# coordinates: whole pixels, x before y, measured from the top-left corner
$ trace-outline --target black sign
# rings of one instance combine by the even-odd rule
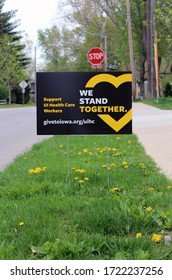
[[[128,134],[132,133],[132,109],[131,86],[132,77],[131,73],[127,72],[113,73],[115,72],[58,72],[50,73],[42,72],[37,74],[37,133],[40,135],[68,135],[103,134]]]

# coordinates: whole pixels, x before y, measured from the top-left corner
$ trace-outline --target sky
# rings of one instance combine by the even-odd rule
[[[37,43],[37,30],[52,26],[54,21],[55,21],[55,17],[57,13],[57,8],[58,0],[6,0],[4,6],[4,11],[17,10],[16,16],[14,19],[19,20],[17,19],[21,20],[19,28],[16,30],[22,30],[26,32],[29,36],[35,46]]]

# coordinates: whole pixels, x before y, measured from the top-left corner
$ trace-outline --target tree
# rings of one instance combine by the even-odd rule
[[[22,68],[21,67],[21,63],[17,60],[16,53],[17,52],[15,44],[11,42],[11,40],[8,35],[4,35],[0,37],[0,83],[1,83],[8,87],[9,95],[9,104],[11,104],[11,93],[12,87],[21,81],[24,77],[24,73]]]
[[[55,57],[58,59],[58,69],[73,69],[79,71],[85,71],[90,70],[90,64],[87,62],[86,55],[91,47],[100,46],[104,49],[104,44],[105,34],[107,39],[108,69],[121,70],[130,70],[130,64],[128,38],[126,0],[60,0],[60,13],[65,19],[62,26],[60,21],[58,29],[58,36],[44,36],[44,51],[46,46],[51,53],[55,53]],[[147,68],[150,48],[147,48],[148,38],[148,20],[147,15],[149,11],[147,7],[148,0],[130,0],[131,12],[131,26],[133,38],[134,63],[137,71],[137,81],[140,86],[140,95],[144,97],[144,81],[150,78],[150,73]],[[157,29],[159,61],[161,67],[161,60],[165,65],[164,60],[169,66],[171,65],[172,41],[171,31],[172,21],[172,5],[171,0],[156,0],[155,3],[155,10],[153,20],[153,29]],[[151,58],[154,64],[154,54],[152,50]],[[52,57],[49,56],[49,67],[52,61]],[[52,43],[51,41],[54,37],[58,38]],[[148,96],[153,97],[153,92]],[[52,44],[54,49],[52,50],[50,46]],[[56,46],[58,46],[58,50],[55,51]],[[64,50],[59,52],[59,49]],[[60,63],[60,61],[65,63]]]
[[[16,11],[11,11],[3,12],[3,7],[6,0],[0,0],[0,37],[6,34],[11,38],[11,42],[15,42],[17,53],[16,51],[16,56],[17,58],[20,62],[23,67],[26,67],[30,62],[30,58],[26,57],[26,56],[24,53],[25,45],[21,43],[22,34],[19,32],[15,30],[19,25],[19,20],[13,20],[13,19],[16,15]]]

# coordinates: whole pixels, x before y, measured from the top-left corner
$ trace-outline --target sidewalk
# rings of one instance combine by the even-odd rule
[[[140,103],[133,103],[133,131],[137,136],[140,142],[144,147],[147,154],[151,156],[154,161],[155,161],[162,171],[168,178],[172,179],[172,110],[161,110],[157,108],[147,105]]]

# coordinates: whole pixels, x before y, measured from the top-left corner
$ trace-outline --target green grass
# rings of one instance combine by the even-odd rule
[[[0,216],[1,220],[0,233],[0,259],[82,259],[161,259],[172,259],[172,243],[164,243],[166,236],[172,236],[172,182],[161,173],[152,159],[145,154],[144,150],[137,140],[136,135],[112,135],[110,136],[55,136],[41,143],[34,145],[31,151],[17,158],[15,162],[0,174]],[[162,236],[162,240],[158,242],[151,241],[154,233]],[[142,233],[141,238],[136,238],[136,233]],[[25,223],[20,225],[20,221]]]
[[[143,100],[142,102],[148,105],[150,105],[158,108],[164,110],[172,110],[172,97],[162,97],[158,99],[154,98],[156,99],[147,100]]]
[[[31,101],[30,101],[26,104],[20,104],[12,103],[11,105],[7,104],[2,105],[4,104],[0,104],[0,109],[9,108],[15,108],[26,107],[35,106],[35,103]]]

